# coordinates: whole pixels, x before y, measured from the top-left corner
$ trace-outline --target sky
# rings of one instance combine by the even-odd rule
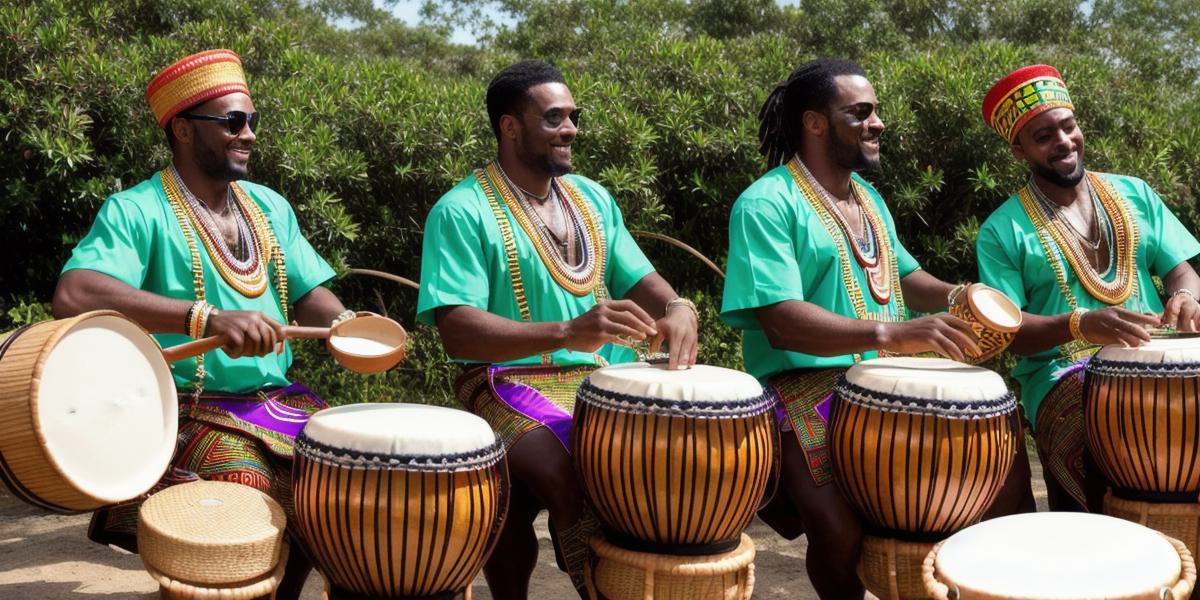
[[[416,25],[421,21],[420,10],[423,0],[395,0],[390,7],[382,0],[375,0],[375,5],[380,8],[389,9],[399,19],[410,25]],[[456,28],[451,37],[451,42],[467,45],[472,45],[476,43],[475,33],[466,28]],[[799,0],[776,0],[780,6],[798,6]]]

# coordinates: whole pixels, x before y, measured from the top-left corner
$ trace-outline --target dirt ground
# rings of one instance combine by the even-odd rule
[[[87,515],[64,516],[47,514],[19,502],[0,488],[0,600],[76,600],[98,598],[151,600],[158,597],[156,585],[143,568],[139,557],[94,544],[86,539]],[[784,540],[756,519],[747,531],[758,547],[755,563],[755,598],[774,600],[815,600],[816,596],[805,575],[804,560],[807,543],[804,536],[792,542]],[[533,574],[533,600],[569,599],[573,593],[566,576],[556,569],[544,513],[537,523],[540,548],[539,562]],[[1031,453],[1034,488],[1040,510],[1045,510],[1045,492],[1039,465]],[[323,581],[315,572],[306,584],[303,600],[320,600]],[[476,600],[491,600],[481,576],[474,585],[473,595]]]

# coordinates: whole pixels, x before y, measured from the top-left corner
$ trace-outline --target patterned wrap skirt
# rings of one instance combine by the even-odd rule
[[[1068,495],[1077,502],[1082,510],[1088,510],[1085,490],[1086,454],[1083,406],[1084,386],[1084,370],[1082,362],[1066,370],[1038,407],[1034,436],[1039,457],[1045,471],[1053,477]]]
[[[797,440],[805,456],[808,470],[817,486],[823,486],[833,481],[834,476],[827,429],[834,387],[847,370],[847,366],[821,369],[799,369],[782,372],[767,379],[766,391],[775,398],[777,415],[784,435],[790,430]]]
[[[137,552],[136,538],[138,510],[145,498],[171,485],[202,479],[233,482],[257,488],[281,503],[291,521],[293,514],[291,475],[294,438],[312,415],[328,405],[303,385],[294,383],[286,387],[239,395],[216,392],[204,394],[195,402],[190,392],[180,393],[180,424],[175,455],[168,471],[149,493],[137,500],[100,510],[93,514],[88,534],[94,542],[116,545],[132,552]]]
[[[597,367],[588,365],[570,367],[548,366],[499,366],[488,365],[468,368],[455,382],[456,395],[460,403],[469,411],[485,419],[500,436],[507,451],[525,434],[539,427],[547,427],[570,453],[570,433],[576,393],[583,382]]]

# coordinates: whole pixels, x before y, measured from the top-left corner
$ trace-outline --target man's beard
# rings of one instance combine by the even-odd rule
[[[1083,178],[1085,174],[1085,169],[1081,154],[1080,154],[1080,159],[1075,170],[1068,174],[1064,175],[1045,165],[1030,163],[1031,170],[1037,175],[1043,179],[1061,188],[1068,189],[1074,188]]]
[[[248,173],[247,167],[234,162],[208,144],[201,142],[194,145],[195,151],[195,158],[197,165],[205,176],[216,181],[233,181],[244,179]]]
[[[834,163],[840,167],[856,172],[872,172],[880,169],[881,163],[879,157],[868,157],[859,144],[845,144],[835,138],[831,138],[831,152]]]
[[[548,156],[542,158],[543,163],[542,168],[553,177],[560,177],[572,172],[572,165],[568,164],[562,164],[553,162]]]

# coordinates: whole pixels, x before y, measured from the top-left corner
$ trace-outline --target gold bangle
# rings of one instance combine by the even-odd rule
[[[698,310],[694,302],[686,298],[680,297],[676,297],[676,298],[668,302],[665,308],[665,312],[669,312],[673,306],[684,306],[691,310],[694,316],[699,320]]]
[[[1091,343],[1084,335],[1081,328],[1082,317],[1088,312],[1088,309],[1082,308],[1076,308],[1072,310],[1069,319],[1069,330],[1073,339],[1082,341],[1086,343]]]

